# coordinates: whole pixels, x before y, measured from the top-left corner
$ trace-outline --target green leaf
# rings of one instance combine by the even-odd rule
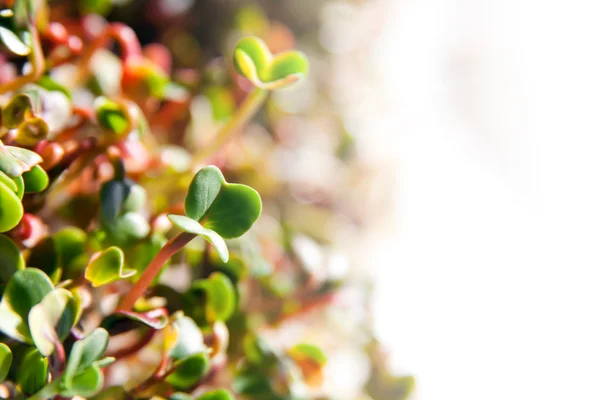
[[[247,186],[239,184],[231,184],[226,182],[220,170],[214,166],[207,166],[198,171],[190,184],[185,201],[185,212],[188,217],[201,222],[204,227],[214,231],[224,238],[234,238],[243,235],[254,223],[260,215],[262,208],[260,196],[255,190]]]
[[[68,384],[73,380],[77,373],[83,371],[94,364],[102,355],[107,348],[109,335],[107,331],[102,328],[97,328],[83,339],[75,342],[70,352],[66,368],[64,374],[65,383]]]
[[[172,346],[168,351],[168,356],[175,360],[180,360],[197,353],[206,352],[207,348],[204,344],[203,336],[200,329],[192,319],[180,313],[173,316],[172,327],[175,330],[176,338]]]
[[[103,184],[100,191],[101,211],[102,218],[107,222],[113,221],[122,211],[128,188],[121,180],[111,180]]]
[[[2,383],[6,378],[10,369],[12,362],[13,356],[11,351],[9,347],[4,343],[0,343],[0,383]]]
[[[5,232],[10,230],[17,226],[22,217],[24,212],[22,204],[17,194],[8,187],[2,183],[0,183],[0,232]]]
[[[87,238],[87,234],[81,229],[74,227],[66,227],[55,233],[52,237],[54,246],[58,259],[58,264],[67,270],[73,264],[75,260],[85,252],[85,245]]]
[[[16,178],[22,175],[26,171],[30,170],[33,166],[42,162],[41,156],[34,152],[23,148],[11,146],[5,146],[0,143],[0,170],[10,177],[12,178]]]
[[[208,372],[210,368],[210,359],[206,352],[195,354],[178,361],[174,364],[172,372],[166,377],[165,381],[169,383],[179,390],[187,389],[199,382]]]
[[[22,390],[25,394],[33,394],[40,390],[46,383],[48,372],[48,359],[42,356],[35,347],[31,347],[26,351],[21,359],[16,375],[16,381],[20,386]]]
[[[47,188],[49,183],[49,178],[46,172],[38,165],[36,165],[29,171],[25,172],[22,176],[26,193],[31,193],[40,192]]]
[[[265,89],[279,89],[290,85],[308,74],[309,68],[309,63],[307,57],[302,53],[298,51],[290,51],[273,56],[268,48],[262,39],[255,37],[247,37],[238,42],[234,51],[234,64],[239,73],[251,81],[255,86]]]
[[[124,318],[138,322],[146,326],[148,326],[156,330],[163,329],[167,324],[169,320],[167,311],[163,308],[160,308],[144,312],[121,311],[106,318],[102,325],[104,327],[108,327],[117,324],[119,320]]]
[[[207,296],[206,309],[207,318],[210,322],[221,321],[225,321],[231,317],[235,310],[236,306],[236,300],[235,289],[228,277],[224,273],[216,272],[210,275],[208,279],[194,282],[192,287],[195,289],[201,289],[205,291]]]
[[[15,180],[4,173],[5,172],[0,171],[0,183],[2,183],[5,185],[14,192],[17,193],[19,189]]]
[[[111,223],[105,224],[106,229],[110,236],[110,237],[115,243],[125,247],[130,245],[136,241],[144,238],[150,233],[150,227],[145,217],[139,213],[133,212],[128,212],[119,216]]]
[[[235,400],[235,399],[227,390],[223,389],[219,389],[213,391],[207,392],[203,394],[195,400]]]
[[[19,270],[22,270],[26,267],[22,256],[16,244],[11,239],[4,235],[0,235],[0,284],[4,284],[8,282],[13,275]]]
[[[325,365],[327,360],[325,355],[319,347],[310,344],[302,343],[303,344],[298,344],[290,349],[289,353],[292,358],[298,362],[311,361],[315,363],[320,366]]]
[[[12,31],[6,27],[0,25],[0,41],[13,53],[17,55],[24,56],[28,55],[31,51],[31,48],[20,39],[17,34]]]
[[[16,185],[17,189],[15,192],[21,201],[23,197],[25,192],[25,185],[24,180],[22,175],[12,179],[14,184]]]
[[[56,288],[45,296],[42,301],[31,309],[28,318],[31,335],[34,343],[42,355],[49,356],[54,350],[56,345],[59,345],[62,340],[64,340],[75,323],[78,312],[78,306],[71,292],[63,288]]]
[[[17,128],[22,122],[33,114],[33,103],[31,97],[23,92],[13,97],[2,109],[2,124],[9,129]]]
[[[58,83],[54,80],[48,75],[43,75],[36,83],[37,85],[49,91],[58,91],[62,93],[70,100],[73,100],[70,91],[64,86]]]
[[[64,379],[64,389],[60,390],[59,394],[64,397],[72,397],[76,396],[87,397],[93,396],[101,391],[104,381],[104,377],[98,366],[93,365],[84,369],[68,380]]]
[[[102,127],[119,135],[127,133],[130,128],[130,122],[124,105],[117,103],[106,98],[106,97],[101,96],[96,98],[93,105],[96,112],[96,117],[98,122]]]
[[[98,394],[88,400],[126,400],[130,398],[126,390],[121,386],[114,386],[104,390]]]
[[[5,289],[0,305],[0,330],[12,338],[25,342],[30,342],[31,337],[27,323],[27,318],[30,311],[35,305],[39,304],[42,300],[53,288],[52,282],[43,272],[37,269],[29,268],[25,268],[27,269],[16,271],[9,281]]]
[[[212,230],[204,228],[200,223],[188,217],[179,215],[169,214],[168,217],[174,225],[186,232],[201,236],[209,242],[213,244],[222,261],[226,263],[229,258],[229,254],[227,246],[223,238],[216,232]]]
[[[85,271],[85,278],[92,283],[92,286],[96,287],[104,285],[133,276],[137,272],[134,270],[124,268],[124,255],[122,250],[116,246],[112,246],[93,256]]]

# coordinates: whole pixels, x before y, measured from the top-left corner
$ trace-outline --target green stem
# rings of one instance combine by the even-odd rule
[[[171,239],[164,245],[141,275],[139,279],[121,302],[117,308],[117,311],[130,311],[133,307],[138,298],[142,296],[167,261],[188,243],[198,235],[185,232],[182,232]]]
[[[268,92],[267,90],[260,88],[255,88],[244,100],[238,111],[221,129],[216,135],[213,141],[210,143],[198,153],[194,160],[196,164],[201,162],[212,155],[217,151],[237,133],[256,113],[266,99]]]

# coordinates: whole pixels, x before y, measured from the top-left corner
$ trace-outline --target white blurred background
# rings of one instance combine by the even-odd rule
[[[353,68],[365,72],[365,78],[341,97],[356,122],[348,125],[370,157],[385,166],[383,190],[394,197],[395,209],[379,209],[379,223],[367,240],[364,262],[377,272],[376,325],[379,337],[391,350],[395,370],[417,376],[417,400],[458,399],[472,400],[514,399],[600,399],[600,150],[600,2],[593,0],[380,0],[350,9],[330,4],[323,17],[347,33],[334,40],[327,36],[327,20],[322,30],[332,51],[339,51],[340,75]],[[361,60],[345,58],[345,46],[361,47],[366,57]]]

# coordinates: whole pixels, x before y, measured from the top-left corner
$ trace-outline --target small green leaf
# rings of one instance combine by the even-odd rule
[[[295,360],[301,362],[306,360],[314,362],[318,365],[321,366],[325,365],[327,360],[325,355],[319,347],[310,344],[302,343],[303,344],[298,344],[289,350],[290,356]]]
[[[57,91],[61,92],[70,100],[72,99],[70,91],[64,86],[58,83],[54,80],[48,75],[43,75],[36,83],[37,85],[49,91]]]
[[[210,275],[208,279],[194,282],[192,287],[195,289],[201,289],[205,291],[207,296],[206,307],[206,312],[207,318],[210,322],[221,321],[225,321],[231,317],[235,310],[236,306],[236,301],[235,288],[227,276],[219,272],[215,272]]]
[[[178,361],[174,364],[172,372],[166,377],[165,381],[169,383],[179,390],[183,390],[189,388],[198,382],[207,374],[210,368],[210,359],[206,352],[196,354],[192,355]]]
[[[23,197],[25,192],[25,185],[24,180],[22,175],[12,179],[14,184],[16,185],[17,189],[15,192],[21,201]]]
[[[66,227],[55,233],[52,237],[55,250],[56,251],[59,265],[66,269],[72,266],[75,260],[85,252],[85,245],[87,238],[87,234],[81,229],[74,227]]]
[[[302,53],[298,51],[290,51],[273,56],[264,41],[257,37],[248,37],[240,40],[237,44],[234,51],[234,64],[237,70],[240,74],[248,79],[257,87],[265,89],[278,89],[288,86],[308,74],[309,68],[309,63],[307,57]]]
[[[0,232],[6,232],[16,227],[23,216],[24,210],[21,202],[17,194],[14,192],[4,184],[0,182]]]
[[[84,370],[89,367],[100,358],[106,349],[109,336],[107,331],[102,328],[97,328],[83,339],[75,342],[70,353],[64,375],[65,382],[68,383],[75,377],[77,373]]]
[[[222,261],[225,263],[229,260],[229,254],[227,246],[224,240],[219,234],[212,230],[204,228],[199,222],[185,216],[170,214],[167,216],[173,224],[186,232],[202,236],[204,239],[213,244]]]
[[[27,269],[16,271],[9,281],[5,289],[0,305],[0,330],[8,336],[24,342],[30,342],[31,337],[27,323],[27,318],[30,311],[34,306],[41,302],[44,297],[53,289],[52,281],[40,270],[31,268],[25,268]]]
[[[33,166],[42,162],[42,158],[36,153],[27,149],[11,146],[5,146],[0,143],[0,170],[10,177],[12,178],[16,178],[22,175],[26,171],[30,170]]]
[[[16,128],[25,120],[33,114],[33,103],[31,98],[28,94],[21,93],[13,97],[2,109],[2,124],[9,129]]]
[[[56,345],[63,340],[64,340],[76,322],[76,317],[78,313],[78,306],[71,292],[63,288],[56,288],[45,296],[42,301],[31,309],[28,318],[31,335],[34,343],[42,355],[49,356],[54,350]]]
[[[14,192],[17,193],[19,189],[15,180],[4,173],[5,172],[0,171],[0,183],[2,183],[5,185]]]
[[[35,393],[45,386],[48,374],[48,359],[42,356],[35,347],[30,347],[24,354],[20,360],[20,363],[16,375],[16,381],[19,385],[25,394],[31,394]]]
[[[40,192],[47,188],[49,183],[49,178],[46,172],[38,165],[36,165],[29,171],[25,172],[22,176],[24,184],[25,192],[30,193]]]
[[[79,372],[70,379],[69,380],[63,379],[64,383],[64,388],[58,393],[64,397],[72,397],[76,396],[87,397],[93,396],[101,391],[104,381],[104,377],[98,366],[92,365]]]
[[[172,347],[168,349],[168,356],[175,360],[180,360],[197,353],[206,352],[207,348],[204,344],[203,336],[201,330],[192,319],[180,313],[173,316],[172,327],[175,331],[176,339],[172,344]]]
[[[13,53],[17,55],[24,56],[28,55],[31,51],[31,48],[20,39],[17,34],[12,31],[4,26],[0,26],[0,41]]]
[[[130,124],[125,107],[123,105],[110,100],[105,97],[101,96],[95,99],[94,104],[94,108],[96,112],[96,117],[99,123],[102,127],[119,135],[127,133],[130,128]]]
[[[255,190],[247,186],[239,184],[230,184],[226,182],[220,170],[214,166],[208,166],[199,170],[190,184],[185,201],[185,212],[188,217],[201,222],[204,227],[214,231],[224,238],[234,238],[243,235],[254,223],[260,215],[262,208],[260,196]]]
[[[10,369],[12,362],[13,356],[11,351],[9,347],[4,343],[0,343],[0,383],[2,383],[6,378]]]
[[[101,211],[102,217],[104,221],[109,222],[113,221],[122,212],[123,206],[127,193],[127,186],[120,180],[111,180],[103,184],[100,191]]]
[[[198,398],[195,400],[235,400],[235,399],[227,390],[223,389],[219,389],[213,391],[207,392],[203,394]]]
[[[125,317],[157,330],[163,329],[167,324],[169,320],[168,316],[168,312],[163,307],[158,309],[152,310],[145,312],[140,312],[122,311],[114,315],[118,318],[121,316]]]
[[[16,244],[11,239],[4,235],[0,235],[0,284],[6,284],[10,279],[18,270],[22,270],[26,267],[22,256]]]
[[[220,192],[225,180],[220,170],[214,166],[206,166],[198,171],[190,184],[187,195],[185,199],[185,212],[188,217],[198,221],[204,216]]]
[[[150,227],[145,217],[139,213],[133,212],[128,212],[119,216],[111,223],[104,225],[111,238],[117,245],[128,246],[138,240],[144,239],[150,233]]]
[[[85,278],[92,283],[92,286],[96,287],[104,285],[123,279],[133,276],[137,272],[134,270],[124,268],[124,255],[122,250],[116,246],[112,246],[93,256],[85,271]]]

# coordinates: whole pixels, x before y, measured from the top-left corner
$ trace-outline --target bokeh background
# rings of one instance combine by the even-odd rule
[[[273,340],[306,337],[328,345],[330,359],[323,394],[335,399],[366,399],[357,393],[369,377],[365,348],[373,334],[386,350],[396,376],[413,375],[417,379],[412,399],[600,399],[600,345],[598,271],[600,260],[600,187],[598,183],[600,139],[600,59],[598,49],[600,6],[590,0],[557,1],[519,0],[275,0],[264,1],[204,0],[120,1],[107,17],[130,22],[144,43],[160,40],[170,46],[179,65],[193,67],[232,48],[235,38],[222,33],[232,28],[255,30],[262,17],[282,23],[279,39],[288,44],[292,32],[295,46],[308,53],[313,68],[311,77],[302,85],[274,96],[266,111],[274,123],[266,128],[283,144],[263,166],[285,184],[294,203],[290,218],[302,228],[295,245],[314,272],[350,282],[327,317],[317,313],[273,336]],[[253,125],[246,132],[253,143],[269,145],[263,126]],[[199,101],[192,111],[199,124],[206,109]],[[231,19],[241,7],[249,11],[241,17]],[[333,203],[336,207],[333,213],[320,213]],[[308,334],[301,327],[307,325],[318,328]],[[384,394],[374,400],[398,400]]]

